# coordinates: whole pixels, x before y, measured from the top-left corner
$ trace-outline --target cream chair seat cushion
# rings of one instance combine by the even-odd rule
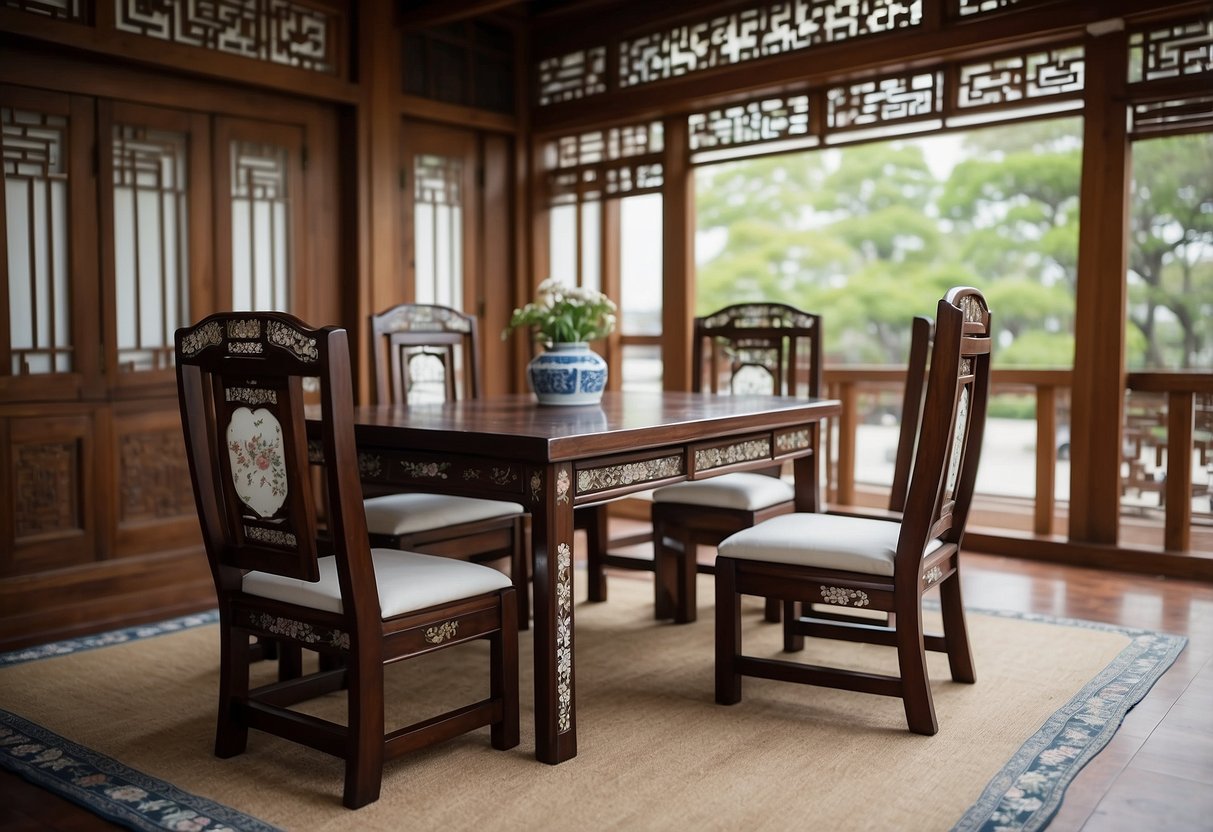
[[[773,518],[731,535],[719,544],[718,551],[720,555],[738,559],[809,566],[883,576],[893,576],[894,560],[901,523],[870,518],[811,513],[794,513]],[[940,539],[932,539],[925,548],[928,554],[943,545]]]
[[[700,481],[679,483],[653,490],[653,502],[689,504],[702,506],[754,511],[793,500],[795,491],[791,484],[778,478],[760,474],[743,472],[728,474]]]
[[[386,618],[513,586],[510,577],[495,569],[465,561],[392,549],[372,549],[371,553],[378,590],[382,617]],[[311,582],[255,571],[244,574],[242,590],[249,594],[299,605],[313,609],[341,613],[343,609],[334,556],[318,558],[320,581]]]
[[[453,525],[524,514],[524,506],[512,502],[427,493],[400,493],[369,498],[364,501],[368,532],[379,535],[398,535],[414,533]]]

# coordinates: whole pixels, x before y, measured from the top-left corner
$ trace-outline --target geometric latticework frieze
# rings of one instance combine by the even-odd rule
[[[1000,11],[1019,4],[1021,0],[952,0],[955,6],[953,14],[958,17],[966,17]]]
[[[86,20],[86,5],[85,0],[0,0],[0,7],[4,7],[41,15],[55,19],[82,22]]]
[[[75,440],[45,443],[21,443],[13,445],[14,461],[14,535],[17,540],[37,535],[78,529],[83,527],[79,497],[81,484],[78,480],[79,469],[78,444]]]
[[[932,71],[903,74],[830,88],[826,94],[826,125],[828,129],[841,130],[881,126],[893,123],[939,117],[943,107],[943,72]]]
[[[1037,98],[1065,95],[1075,97],[1082,96],[1085,79],[1085,55],[1081,44],[1048,50],[1009,55],[962,64],[958,69],[955,101],[958,109],[1005,105]]]
[[[1213,19],[1209,19],[1133,32],[1130,36],[1130,63],[1129,82],[1151,81],[1213,72]]]
[[[785,0],[716,15],[711,18],[641,35],[621,41],[619,45],[619,88],[625,88],[681,76],[696,72],[843,41],[917,27],[922,21],[922,0]]]
[[[540,106],[578,99],[606,91],[606,48],[601,46],[541,60],[538,65],[538,90],[537,101]]]
[[[800,94],[777,98],[765,98],[688,116],[689,142],[692,151],[741,146],[757,143],[794,139],[810,135],[810,95]]]
[[[116,29],[149,37],[322,73],[337,73],[336,49],[338,18],[334,12],[292,0],[156,0],[118,0],[114,24]]]
[[[1172,135],[1178,133],[1203,132],[1213,130],[1213,94],[1137,104],[1132,107],[1130,131],[1136,137]]]
[[[601,199],[659,191],[663,183],[662,153],[665,147],[661,122],[650,122],[607,128],[558,138],[549,142],[545,149],[545,165],[548,175],[548,196],[552,204]]]
[[[181,432],[177,430],[152,430],[124,434],[120,441],[120,522],[173,518],[195,512],[195,506]]]

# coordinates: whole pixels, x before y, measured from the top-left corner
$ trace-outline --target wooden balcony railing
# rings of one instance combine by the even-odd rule
[[[1193,456],[1198,454],[1201,467],[1213,464],[1213,373],[1134,372],[1127,375],[1127,385],[1132,394],[1126,407],[1125,443],[1127,450],[1125,488],[1156,493],[1164,516],[1161,548],[1167,553],[1188,554],[1207,560],[1213,553],[1209,515],[1193,516],[1193,497],[1206,495],[1212,487],[1201,473],[1193,469]],[[993,370],[991,396],[1025,395],[1035,400],[1034,494],[1030,508],[1032,535],[1056,542],[1058,437],[1067,435],[1072,374],[1069,370]],[[856,481],[857,439],[864,414],[880,402],[899,401],[904,380],[903,369],[869,366],[826,367],[827,394],[844,402],[837,431],[826,431],[826,495],[832,503],[855,506],[865,502]],[[1143,453],[1140,443],[1143,434],[1155,456],[1157,475],[1133,478],[1137,470],[1129,456]],[[1081,471],[1071,474],[1071,488],[1084,488]],[[1135,420],[1153,418],[1154,422],[1145,428]],[[1194,520],[1199,521],[1200,535],[1193,537]]]

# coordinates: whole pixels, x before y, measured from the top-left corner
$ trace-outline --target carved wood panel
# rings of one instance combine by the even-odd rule
[[[7,439],[0,458],[8,519],[1,527],[4,539],[0,543],[0,574],[28,573],[94,560],[97,552],[93,488],[94,421],[90,413],[52,417],[18,416],[0,419],[5,428],[0,434]]]

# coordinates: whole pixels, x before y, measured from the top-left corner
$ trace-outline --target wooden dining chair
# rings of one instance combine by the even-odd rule
[[[719,544],[716,565],[716,702],[727,705],[740,702],[743,675],[901,697],[910,731],[930,735],[939,731],[926,668],[926,650],[946,652],[954,682],[974,683],[975,675],[960,591],[959,553],[973,493],[985,423],[991,344],[990,313],[983,295],[976,289],[958,286],[939,301],[918,441],[904,509],[899,520],[801,513],[779,516],[734,534]],[[896,647],[900,673],[891,676],[749,656],[742,654],[740,594],[771,596],[802,605],[808,614],[785,622],[785,649],[799,650],[806,635]],[[886,622],[838,622],[812,616],[814,603],[891,613]],[[944,633],[924,635],[922,617],[923,593],[939,586]]]
[[[349,352],[345,329],[312,329],[285,313],[220,313],[176,332],[175,349],[180,410],[197,508],[218,599],[220,623],[220,683],[215,754],[224,759],[244,752],[250,728],[271,733],[345,760],[344,806],[356,809],[379,798],[384,760],[487,725],[493,747],[506,750],[519,743],[517,597],[507,575],[486,566],[412,552],[370,548],[364,515],[354,434]],[[489,697],[384,735],[384,665],[481,638],[490,642]],[[251,636],[319,653],[328,669],[250,689]],[[319,513],[310,478],[303,391],[305,377],[318,379],[329,535],[319,536]],[[291,709],[290,705],[346,689],[347,713],[344,725]]]
[[[698,545],[714,545],[735,532],[794,509],[794,490],[776,467],[760,471],[732,473],[700,481],[679,483],[654,490],[652,511],[655,581],[655,616],[684,623],[696,620],[696,573],[713,573],[713,566],[696,562]],[[783,304],[748,303],[733,305],[694,320],[692,354],[692,391],[724,395],[754,394],[820,396],[822,372],[822,317]],[[778,620],[778,608],[773,601],[768,608],[768,619]],[[818,430],[815,426],[809,443],[816,450]]]
[[[528,565],[530,557],[530,517],[519,503],[425,492],[420,484],[418,490],[378,492],[368,486],[364,507],[373,545],[436,554],[484,563],[508,558],[510,574],[519,598],[519,627],[528,628],[530,604]],[[480,387],[476,318],[449,307],[425,304],[400,304],[370,318],[376,402],[415,405],[479,397]]]

